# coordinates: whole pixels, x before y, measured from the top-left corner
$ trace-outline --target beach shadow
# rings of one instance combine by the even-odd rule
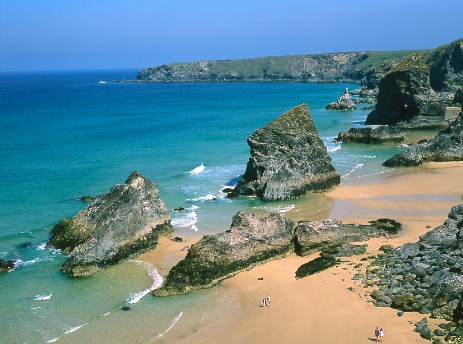
[[[369,336],[368,340],[375,342],[376,342],[376,339],[374,338],[370,338]]]

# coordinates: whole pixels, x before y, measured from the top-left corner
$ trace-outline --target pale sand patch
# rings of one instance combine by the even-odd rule
[[[348,344],[372,342],[374,327],[379,326],[385,329],[385,343],[428,343],[413,331],[413,324],[426,316],[416,313],[407,313],[402,317],[398,317],[394,309],[374,307],[368,295],[372,288],[363,288],[359,281],[352,281],[352,277],[356,272],[364,273],[365,265],[357,269],[352,268],[363,257],[347,258],[339,266],[300,280],[295,280],[295,272],[299,266],[318,256],[314,255],[307,257],[292,256],[256,267],[223,282],[222,286],[239,295],[239,306],[232,314],[189,336],[183,343],[340,343]],[[463,163],[440,163],[401,171],[399,176],[385,176],[383,183],[364,185],[349,185],[341,186],[326,194],[331,210],[330,216],[348,222],[365,223],[369,220],[387,216],[404,223],[406,230],[398,236],[389,239],[389,243],[395,246],[418,240],[419,236],[429,230],[426,226],[434,227],[443,223],[451,207],[461,202],[463,191]],[[166,268],[185,253],[171,252],[183,245],[163,241],[151,258],[161,258],[161,265]],[[377,254],[380,246],[386,243],[383,237],[366,242],[369,246],[366,256]],[[306,212],[302,201],[295,210],[287,213],[290,218],[300,219],[313,216]],[[269,294],[272,298],[271,307],[260,307],[261,299]],[[442,320],[430,320],[434,328]],[[353,287],[355,292],[348,291],[348,287]]]

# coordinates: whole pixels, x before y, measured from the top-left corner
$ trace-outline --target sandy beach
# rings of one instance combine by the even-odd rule
[[[414,324],[427,315],[407,313],[399,318],[395,309],[374,307],[368,295],[372,289],[364,288],[359,281],[352,280],[353,275],[364,271],[365,265],[355,270],[354,266],[362,257],[377,254],[380,246],[386,243],[386,238],[368,240],[368,249],[366,255],[347,258],[338,266],[298,281],[295,277],[295,272],[299,266],[315,258],[318,254],[305,257],[292,256],[256,267],[223,282],[222,287],[238,297],[238,306],[231,314],[199,330],[182,341],[184,343],[279,343],[370,343],[374,341],[374,330],[377,325],[385,330],[385,343],[429,343],[413,331]],[[402,222],[406,229],[396,237],[389,238],[389,243],[395,246],[418,240],[420,235],[443,222],[452,206],[461,203],[463,194],[463,163],[432,163],[422,167],[398,170],[397,174],[385,176],[380,182],[366,185],[341,185],[323,196],[331,200],[330,217],[340,219],[346,222],[365,223],[369,220],[381,217],[389,217]],[[165,239],[157,250],[143,257],[149,260],[156,260],[163,273],[185,253],[177,251],[188,243],[170,243]],[[304,217],[303,202],[292,212],[286,214],[296,221]],[[271,307],[261,307],[261,299],[267,295],[271,296]],[[442,320],[430,319],[431,327],[435,328]]]

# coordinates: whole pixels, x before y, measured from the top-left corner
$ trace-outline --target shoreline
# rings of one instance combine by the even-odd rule
[[[317,257],[318,253],[305,257],[293,255],[255,267],[222,282],[220,287],[231,295],[237,295],[237,303],[234,311],[199,329],[185,338],[181,343],[215,343],[218,337],[223,343],[288,342],[312,342],[316,343],[340,341],[347,343],[371,343],[374,327],[379,326],[385,329],[385,342],[428,343],[413,331],[414,324],[424,317],[428,318],[431,327],[435,328],[443,319],[429,319],[429,315],[409,312],[398,318],[396,309],[375,307],[369,300],[370,288],[365,288],[351,278],[355,273],[364,271],[368,262],[358,269],[353,269],[362,257],[379,254],[378,248],[385,243],[384,237],[367,240],[368,247],[366,255],[345,258],[340,265],[296,281],[294,273],[299,266]],[[462,202],[463,194],[463,162],[430,163],[422,167],[399,169],[394,174],[382,176],[383,181],[370,184],[359,184],[341,185],[323,195],[327,202],[329,217],[352,223],[364,223],[382,217],[392,218],[404,224],[405,230],[397,236],[391,237],[388,243],[396,247],[408,242],[416,242],[419,236],[443,223],[451,207]],[[165,275],[171,265],[187,253],[178,249],[197,241],[199,237],[182,243],[176,243],[167,238],[161,241],[157,250],[143,255],[143,259],[148,259],[160,267],[160,274]],[[290,211],[285,214],[294,221],[304,217],[310,207],[309,200],[300,202],[294,211]],[[271,307],[260,307],[261,299],[269,294],[272,298]]]

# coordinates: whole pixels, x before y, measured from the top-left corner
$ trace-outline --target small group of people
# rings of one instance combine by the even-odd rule
[[[271,299],[270,296],[266,296],[268,297],[264,297],[262,300],[262,304],[261,306],[263,307],[268,306],[266,307],[270,307],[270,303]]]
[[[375,338],[376,342],[382,342],[383,340],[384,334],[384,330],[382,328],[378,329],[378,327],[376,327],[375,332]]]

